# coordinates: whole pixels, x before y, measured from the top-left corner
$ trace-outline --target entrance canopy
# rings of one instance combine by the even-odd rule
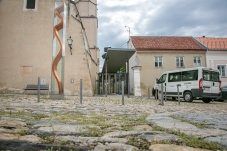
[[[107,72],[110,73],[117,73],[117,71],[119,71],[122,66],[130,59],[135,52],[135,49],[118,48],[107,48],[107,51],[105,55],[103,55],[105,60],[102,71],[102,73],[105,73],[105,68],[107,64]]]

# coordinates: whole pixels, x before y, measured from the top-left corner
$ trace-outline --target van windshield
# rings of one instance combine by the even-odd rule
[[[203,71],[203,80],[206,81],[210,81],[219,82],[220,78],[219,80],[219,72],[204,70]]]
[[[164,83],[166,79],[166,74],[163,74],[158,81],[158,83]]]

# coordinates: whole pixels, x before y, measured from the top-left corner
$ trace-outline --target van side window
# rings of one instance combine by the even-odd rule
[[[173,73],[169,73],[168,82],[176,82],[181,81],[181,72],[177,72]]]
[[[166,74],[164,74],[160,77],[159,82],[160,83],[164,83],[166,79]]]
[[[198,80],[198,70],[192,70],[190,71],[183,71],[182,74],[182,81],[193,81]]]

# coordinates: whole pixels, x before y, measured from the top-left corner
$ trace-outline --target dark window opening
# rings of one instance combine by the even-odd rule
[[[27,0],[27,3],[26,8],[29,9],[35,9],[35,6],[36,0]]]

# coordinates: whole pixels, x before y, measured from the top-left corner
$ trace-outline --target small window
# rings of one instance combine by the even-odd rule
[[[184,57],[176,57],[176,67],[180,68],[183,67],[184,67]]]
[[[27,0],[26,7],[26,9],[35,9],[36,0]]]
[[[194,57],[194,67],[201,67],[201,57]]]
[[[155,67],[162,67],[163,61],[162,57],[155,57]]]
[[[221,77],[226,77],[226,65],[218,65],[217,67],[220,72]]]

